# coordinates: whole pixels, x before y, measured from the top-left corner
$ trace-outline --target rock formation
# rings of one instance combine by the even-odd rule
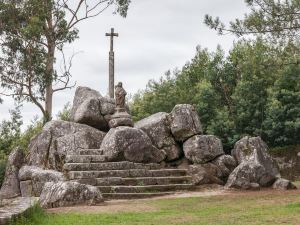
[[[1,190],[1,196],[8,198],[20,195],[24,197],[40,196],[40,204],[45,208],[67,206],[78,204],[97,204],[105,198],[138,198],[164,195],[179,190],[190,190],[198,185],[209,184],[223,185],[227,188],[244,189],[257,189],[263,187],[271,187],[284,190],[296,188],[291,182],[281,178],[277,164],[268,153],[268,147],[260,137],[244,137],[235,144],[231,156],[224,153],[221,140],[214,135],[204,135],[199,117],[193,106],[185,104],[176,105],[171,113],[160,112],[138,121],[133,127],[129,111],[125,106],[125,92],[118,98],[117,105],[114,99],[103,97],[97,91],[84,87],[78,87],[75,94],[71,115],[73,122],[57,121],[52,121],[46,124],[41,132],[31,140],[28,150],[28,156],[24,159],[22,150],[15,149],[9,157],[5,180]]]

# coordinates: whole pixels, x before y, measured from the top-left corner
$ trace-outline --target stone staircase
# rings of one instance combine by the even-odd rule
[[[118,162],[107,162],[105,157],[99,149],[84,149],[79,152],[79,155],[68,155],[66,158],[66,164],[64,165],[64,169],[69,180],[73,180],[85,184],[96,186],[101,191],[104,198],[109,199],[128,199],[154,197],[172,194],[176,192],[190,190],[194,188],[190,177],[185,169],[165,168],[158,164],[150,164],[134,163],[126,161]]]

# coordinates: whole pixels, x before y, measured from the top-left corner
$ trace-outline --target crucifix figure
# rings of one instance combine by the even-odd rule
[[[111,33],[105,33],[107,34],[105,35],[110,37],[110,44],[109,61],[109,96],[110,98],[114,98],[114,58],[113,39],[114,37],[118,37],[118,33],[114,33],[114,28],[111,28]]]

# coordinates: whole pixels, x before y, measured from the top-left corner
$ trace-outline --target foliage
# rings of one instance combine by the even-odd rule
[[[15,145],[17,141],[20,137],[21,133],[22,117],[21,118],[20,107],[22,106],[17,106],[14,110],[10,110],[11,117],[10,120],[3,120],[0,125],[0,159],[6,159],[6,157],[10,152]]]
[[[19,146],[26,152],[28,151],[28,147],[30,143],[30,140],[39,133],[40,133],[44,125],[43,120],[36,118],[35,119],[31,121],[31,124],[27,126],[26,130],[21,134],[19,139],[17,141],[17,145]]]
[[[291,64],[283,66],[279,66],[282,57],[286,57],[292,49],[286,48],[280,52],[273,48],[273,45],[260,38],[256,40],[241,40],[234,44],[233,48],[227,57],[219,46],[214,53],[198,47],[195,57],[180,70],[175,70],[172,74],[168,72],[158,81],[150,81],[145,89],[134,96],[130,105],[134,119],[138,120],[160,111],[170,112],[176,104],[185,103],[194,105],[200,117],[205,133],[219,136],[223,141],[225,150],[229,151],[240,137],[246,135],[261,136],[272,146],[281,146],[289,144],[299,144],[300,137],[299,120],[299,103],[300,65]]]
[[[0,42],[1,48],[0,53],[0,79],[2,91],[1,95],[11,96],[18,101],[25,101],[33,103],[39,108],[43,115],[45,122],[51,119],[52,115],[52,102],[53,94],[59,91],[71,88],[74,86],[69,84],[71,76],[70,70],[72,65],[72,56],[69,63],[65,57],[64,52],[64,46],[72,42],[78,38],[79,31],[76,26],[83,21],[97,16],[110,6],[116,6],[115,12],[125,17],[131,0],[81,0],[77,1],[59,0],[26,0],[12,1],[0,0]],[[63,71],[61,74],[55,69],[57,53],[61,53],[63,60]]]
[[[225,24],[220,21],[219,17],[213,18],[207,14],[205,17],[205,23],[211,28],[217,30],[221,35],[225,32],[231,32],[239,36],[247,34],[260,35],[265,35],[272,36],[278,38],[296,39],[299,38],[300,24],[299,25],[300,15],[300,0],[287,0],[283,1],[271,0],[245,0],[246,3],[250,10],[250,13],[246,14],[243,19],[237,19],[234,21],[230,22],[230,27],[226,28]]]
[[[99,213],[92,212],[85,207],[83,213],[82,208],[71,210],[77,213],[66,212],[59,209],[53,213],[49,213],[43,212],[40,208],[33,210],[27,218],[22,218],[9,225],[90,225],[106,224],[141,225],[166,224],[173,225],[177,224],[200,225],[205,225],[209,224],[222,225],[228,224],[233,225],[244,225],[257,224],[262,225],[285,224],[299,224],[300,200],[299,192],[285,192],[284,194],[279,192],[254,192],[250,193],[221,195],[201,197],[159,199],[151,200],[118,202],[118,210],[113,210],[115,205],[100,206]],[[284,202],[282,199],[284,195]]]
[[[62,110],[58,112],[57,117],[58,120],[69,121],[71,120],[70,115],[71,117],[71,107],[72,107],[69,101],[67,104],[65,104]]]

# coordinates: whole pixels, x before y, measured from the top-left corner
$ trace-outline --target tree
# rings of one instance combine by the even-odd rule
[[[250,13],[246,14],[243,19],[237,19],[231,22],[229,28],[225,26],[225,24],[220,21],[219,17],[214,18],[208,15],[205,16],[205,23],[211,28],[217,30],[220,34],[224,34],[224,32],[228,32],[233,33],[239,36],[250,34],[257,35],[269,35],[274,36],[278,38],[292,38],[294,39],[299,38],[300,24],[299,22],[300,18],[300,0],[286,0],[282,1],[278,0],[245,0],[246,4],[250,9]]]
[[[67,63],[63,53],[65,44],[73,42],[78,36],[78,30],[76,27],[80,22],[97,16],[113,4],[116,8],[115,12],[125,17],[131,0],[80,0],[76,1],[64,0],[0,0],[0,43],[1,47],[0,58],[0,79],[2,90],[1,94],[7,96],[11,96],[18,101],[27,101],[33,103],[39,108],[43,115],[45,121],[49,121],[52,116],[52,104],[53,94],[59,91],[71,88],[75,85],[70,85],[70,71],[71,63]],[[65,63],[63,72],[59,73],[55,68],[56,58],[59,51],[62,55]]]
[[[207,26],[217,31],[221,35],[228,33],[236,34],[239,37],[247,35],[250,35],[258,37],[262,37],[271,42],[273,46],[273,51],[276,51],[283,56],[287,48],[290,49],[288,57],[280,57],[282,61],[276,63],[283,66],[293,64],[300,64],[300,48],[299,44],[300,26],[300,0],[286,0],[282,1],[278,0],[245,0],[246,4],[250,8],[250,12],[245,15],[243,19],[236,19],[227,26],[222,22],[219,17],[213,18],[212,16],[206,15],[204,21]]]

